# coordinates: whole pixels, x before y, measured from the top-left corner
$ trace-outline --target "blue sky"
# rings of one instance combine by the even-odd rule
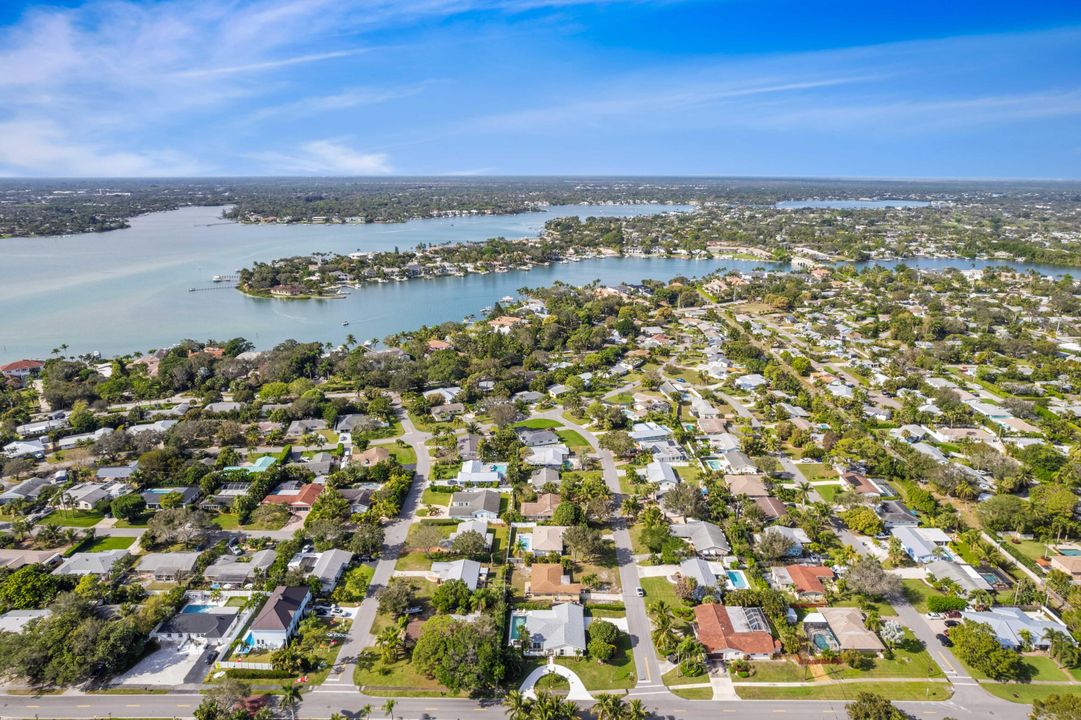
[[[658,1],[494,0],[63,0],[47,3],[7,0],[0,4],[0,176],[569,174],[1081,178],[1081,3],[952,0],[889,2]]]

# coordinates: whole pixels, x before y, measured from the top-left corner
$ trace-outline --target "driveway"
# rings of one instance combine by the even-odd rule
[[[582,682],[574,672],[566,667],[550,661],[547,665],[534,669],[520,686],[520,691],[529,698],[535,698],[536,694],[533,689],[537,682],[544,676],[548,674],[557,674],[567,679],[570,686],[570,690],[567,699],[574,701],[592,701],[593,697]]]
[[[204,646],[187,645],[182,651],[173,645],[165,644],[157,651],[145,657],[131,669],[117,678],[114,684],[137,686],[176,686],[191,682],[199,682],[210,668],[201,660],[209,650]],[[199,677],[193,681],[188,678],[195,675]]]

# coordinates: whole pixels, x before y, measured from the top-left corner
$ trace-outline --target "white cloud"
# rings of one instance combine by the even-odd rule
[[[80,176],[87,177],[117,176],[134,177],[190,176],[206,172],[206,168],[176,153],[167,151],[145,154],[127,151],[115,151],[100,147],[72,142],[54,123],[17,121],[0,123],[0,172],[6,175]]]
[[[366,153],[355,150],[339,140],[331,139],[321,139],[303,143],[296,151],[288,153],[260,153],[253,156],[264,164],[266,174],[347,175],[363,176],[388,174],[392,172],[389,156],[384,153]]]

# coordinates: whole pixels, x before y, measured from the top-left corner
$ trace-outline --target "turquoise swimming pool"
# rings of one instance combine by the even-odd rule
[[[750,587],[744,572],[739,570],[727,570],[726,573],[729,589],[747,589]]]
[[[511,617],[510,638],[513,642],[520,638],[522,631],[526,624],[526,618],[520,615],[516,615]]]

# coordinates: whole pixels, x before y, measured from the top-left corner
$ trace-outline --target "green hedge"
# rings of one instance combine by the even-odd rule
[[[234,679],[282,679],[295,677],[297,673],[281,670],[272,670],[240,668],[232,668],[224,670],[226,677]]]

